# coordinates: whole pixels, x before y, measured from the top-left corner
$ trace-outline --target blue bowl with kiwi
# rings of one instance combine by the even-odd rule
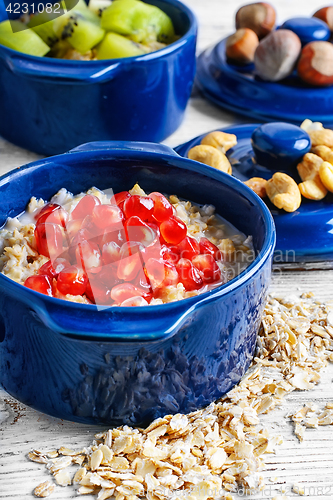
[[[181,123],[192,88],[195,72],[195,55],[197,28],[196,18],[190,9],[177,0],[149,0],[144,8],[157,7],[164,15],[150,25],[138,15],[120,22],[111,18],[103,7],[109,0],[95,0],[94,10],[89,10],[82,0],[64,0],[58,4],[61,9],[65,2],[75,1],[65,14],[48,19],[46,9],[47,1],[35,2],[44,18],[38,21],[38,13],[28,18],[28,27],[18,20],[24,11],[14,12],[8,0],[0,3],[0,115],[7,118],[0,121],[0,135],[14,144],[43,155],[60,154],[82,143],[97,140],[127,140],[160,142],[173,133]],[[31,48],[31,53],[21,52],[20,42]],[[7,31],[12,36],[14,31],[15,44],[7,43]],[[46,31],[53,22],[54,38]],[[33,24],[35,38],[29,39],[32,29],[27,29]],[[134,0],[117,0],[114,5]],[[101,15],[100,25],[94,21]],[[69,58],[60,58],[66,54],[69,49]],[[154,49],[146,49],[147,44]],[[76,58],[71,59],[72,52]]]

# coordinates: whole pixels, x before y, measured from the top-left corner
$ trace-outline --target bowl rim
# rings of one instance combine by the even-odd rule
[[[77,310],[95,313],[109,312],[135,316],[146,316],[147,312],[160,313],[181,308],[190,310],[197,305],[215,300],[234,291],[255,275],[258,271],[273,254],[276,241],[276,233],[273,218],[266,204],[247,186],[232,176],[207,165],[182,157],[177,154],[172,154],[149,151],[145,151],[141,150],[126,150],[126,159],[131,159],[139,156],[140,160],[156,161],[156,159],[169,161],[173,167],[193,171],[221,182],[240,194],[253,204],[259,208],[266,228],[264,240],[261,248],[253,261],[238,275],[226,283],[206,292],[181,300],[160,305],[137,307],[111,306],[98,306],[94,304],[84,304],[48,296],[27,288],[11,279],[0,272],[0,286],[2,281],[7,289],[11,289],[19,295],[25,295],[27,300],[35,298],[38,302],[43,301],[47,304],[60,306],[63,310]],[[4,180],[8,181],[13,176],[22,172],[42,167],[47,162],[63,162],[70,165],[69,158],[83,158],[87,161],[95,160],[99,157],[106,159],[107,155],[121,157],[125,150],[119,148],[111,149],[106,148],[92,151],[76,151],[70,154],[66,153],[39,160],[16,168],[0,177],[0,187]]]
[[[190,25],[187,31],[179,39],[163,48],[147,54],[124,58],[106,59],[91,61],[68,60],[59,58],[53,58],[45,56],[34,56],[20,52],[0,44],[0,59],[1,57],[1,51],[17,59],[23,59],[32,63],[37,62],[45,65],[50,64],[54,67],[56,66],[63,70],[80,67],[87,68],[93,68],[97,69],[100,66],[125,64],[125,65],[138,64],[142,61],[146,62],[166,56],[176,51],[188,42],[190,38],[196,34],[198,26],[198,21],[193,11],[185,4],[178,0],[160,0],[165,3],[177,7],[185,13],[189,19]]]

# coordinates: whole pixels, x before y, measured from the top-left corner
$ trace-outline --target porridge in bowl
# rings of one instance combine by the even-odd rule
[[[231,280],[246,268],[255,258],[251,235],[244,235],[219,215],[215,214],[215,208],[211,205],[200,206],[181,199],[174,195],[166,196],[158,192],[147,194],[136,184],[133,189],[115,194],[110,190],[105,192],[93,187],[86,192],[74,196],[63,188],[47,202],[33,197],[24,213],[15,218],[9,218],[0,232],[0,271],[9,278],[31,289],[57,298],[81,303],[105,306],[142,306],[163,304],[187,298],[213,289]]]

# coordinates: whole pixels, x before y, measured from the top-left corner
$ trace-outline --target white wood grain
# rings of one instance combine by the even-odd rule
[[[253,497],[270,500],[276,493],[276,488],[284,486],[289,488],[296,482],[306,483],[306,498],[310,500],[320,499],[333,500],[333,426],[307,431],[304,443],[300,444],[293,434],[291,423],[284,417],[310,400],[322,406],[328,401],[333,401],[332,381],[333,377],[333,366],[329,366],[320,383],[312,392],[293,392],[281,408],[264,416],[264,423],[274,433],[283,435],[284,442],[275,455],[267,457],[267,470],[262,473],[267,480],[267,487],[265,491]],[[43,466],[27,461],[26,454],[33,448],[48,450],[55,449],[62,445],[78,448],[89,444],[95,432],[101,430],[97,427],[87,426],[55,419],[35,411],[30,408],[25,408],[0,388],[0,500],[28,500],[31,496],[34,487],[48,477]],[[214,43],[233,30],[234,12],[247,0],[187,0],[186,3],[196,11],[200,26],[198,45],[198,52]],[[209,130],[228,125],[242,120],[202,99],[198,93],[194,91],[182,126],[164,142],[173,147]],[[320,300],[328,300],[333,298],[333,271],[330,264],[326,264],[327,271],[315,269],[304,271],[277,270],[273,274],[271,291],[280,295],[298,294],[304,291],[313,291]],[[25,151],[8,143],[0,138],[0,175],[13,168],[37,159],[37,155]],[[281,22],[291,16],[310,15],[323,5],[319,0],[273,0]],[[73,488],[58,488],[51,498],[57,500],[76,498]],[[268,478],[277,478],[273,485]],[[87,500],[93,497],[85,496]]]

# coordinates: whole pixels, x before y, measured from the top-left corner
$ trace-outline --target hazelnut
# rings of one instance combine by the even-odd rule
[[[298,74],[301,79],[310,85],[319,86],[327,86],[333,84],[333,46],[330,42],[322,41],[316,41],[308,44],[302,50],[300,59],[298,63]]]
[[[301,42],[298,36],[290,30],[285,30],[281,29],[273,32],[260,42],[255,52],[254,61],[257,74],[263,79],[269,81],[278,81],[283,79],[292,73],[301,52]]]
[[[313,14],[313,17],[320,19],[325,22],[326,22],[332,32],[333,30],[333,7],[331,6],[329,7],[325,7],[320,9]]]
[[[261,2],[259,3],[254,3],[246,5],[242,7],[237,11],[236,16],[236,29],[244,28],[248,28],[252,30],[257,34],[259,38],[262,38],[272,31],[275,25],[276,17],[276,13],[274,7],[268,3]]]
[[[258,36],[254,31],[248,28],[242,28],[238,30],[233,35],[229,36],[226,42],[226,54],[228,58],[240,64],[247,64],[253,62],[254,58],[254,54],[259,42]]]

